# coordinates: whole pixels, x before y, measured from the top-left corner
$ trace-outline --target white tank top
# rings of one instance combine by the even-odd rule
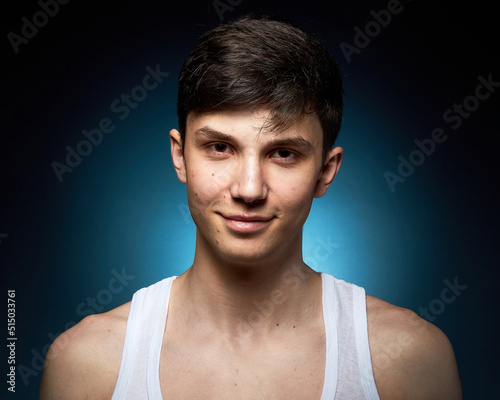
[[[329,274],[322,273],[322,295],[326,342],[326,359],[324,384],[321,400],[380,400],[375,383],[372,367],[368,338],[366,306],[366,298],[364,289],[355,285],[336,278]],[[112,400],[162,400],[159,376],[160,355],[167,314],[171,283],[177,277],[173,276],[136,292],[133,297],[127,324],[123,353],[119,373]]]

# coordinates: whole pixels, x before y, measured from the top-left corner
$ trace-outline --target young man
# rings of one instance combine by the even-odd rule
[[[179,129],[170,132],[172,158],[179,180],[187,186],[188,203],[197,228],[194,264],[181,276],[168,278],[136,293],[132,301],[105,314],[90,316],[58,338],[49,350],[41,386],[41,399],[376,399],[461,399],[461,391],[454,353],[444,333],[411,312],[370,296],[359,287],[316,272],[302,262],[302,230],[314,198],[324,196],[340,166],[343,149],[333,146],[340,127],[342,112],[342,91],[340,74],[332,57],[318,42],[290,24],[269,17],[249,16],[216,28],[202,36],[180,73],[178,105]]]

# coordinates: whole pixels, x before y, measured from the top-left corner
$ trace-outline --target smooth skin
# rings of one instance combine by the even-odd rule
[[[189,114],[184,144],[177,129],[170,132],[172,159],[179,180],[186,185],[190,209],[197,226],[194,264],[173,282],[160,361],[160,381],[164,399],[319,399],[322,391],[326,348],[322,310],[321,277],[302,261],[302,228],[314,199],[326,193],[340,167],[343,151],[340,147],[331,148],[323,159],[322,146],[322,131],[317,114],[307,114],[294,126],[284,132],[269,132],[262,128],[268,116],[268,110]],[[367,295],[369,341],[376,384],[382,399],[429,399],[454,400],[462,398],[459,377],[452,347],[442,331],[411,312]],[[89,316],[55,340],[47,356],[40,393],[40,399],[110,399],[118,376],[130,302],[105,314]],[[258,305],[272,299],[273,309],[258,317]]]

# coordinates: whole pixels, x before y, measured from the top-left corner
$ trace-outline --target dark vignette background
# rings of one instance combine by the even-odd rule
[[[0,157],[0,256],[4,305],[8,289],[16,289],[16,368],[16,394],[8,393],[4,374],[0,398],[36,398],[45,352],[55,336],[90,313],[108,310],[130,300],[134,291],[170,275],[179,275],[191,264],[194,247],[194,225],[186,212],[185,188],[176,180],[170,159],[168,131],[178,125],[175,112],[177,76],[183,61],[200,34],[222,22],[253,11],[282,14],[322,40],[340,64],[345,83],[345,117],[338,143],[346,149],[343,166],[327,197],[317,200],[305,229],[304,249],[306,262],[315,268],[365,287],[369,293],[424,315],[422,311],[451,338],[457,357],[466,399],[491,399],[497,394],[500,321],[496,303],[499,280],[497,242],[499,87],[454,129],[442,113],[475,93],[479,75],[499,83],[498,18],[494,6],[479,2],[469,3],[400,0],[402,9],[349,63],[339,47],[341,41],[353,45],[354,31],[375,18],[369,11],[387,9],[387,1],[339,1],[328,4],[318,1],[236,1],[221,17],[211,1],[153,2],[149,1],[105,2],[73,0],[59,9],[27,44],[21,44],[16,55],[6,36],[10,31],[20,35],[24,16],[29,20],[42,8],[34,1],[12,3],[2,14],[2,107]],[[81,130],[98,128],[101,119],[109,118],[115,127],[60,183],[50,165],[54,161],[65,163],[66,145],[75,149],[84,137]],[[448,137],[392,192],[383,174],[387,171],[397,173],[399,162],[417,148],[414,141],[429,138],[433,129],[442,128]],[[110,103],[142,84],[148,66],[157,67],[170,74],[121,120],[125,111],[114,112]],[[440,296],[447,282],[463,285],[454,300],[444,304]],[[1,372],[8,372],[7,355],[2,344]],[[0,330],[7,336],[7,307]]]

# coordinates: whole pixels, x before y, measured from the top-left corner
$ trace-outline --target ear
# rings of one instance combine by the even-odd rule
[[[186,184],[186,170],[184,157],[181,136],[179,131],[173,128],[170,132],[171,153],[173,162],[178,178],[182,183]]]
[[[327,191],[332,182],[336,175],[340,167],[341,162],[343,153],[343,149],[340,147],[336,147],[329,150],[326,155],[324,164],[322,169],[318,180],[315,187],[314,196],[316,198],[322,197]]]

